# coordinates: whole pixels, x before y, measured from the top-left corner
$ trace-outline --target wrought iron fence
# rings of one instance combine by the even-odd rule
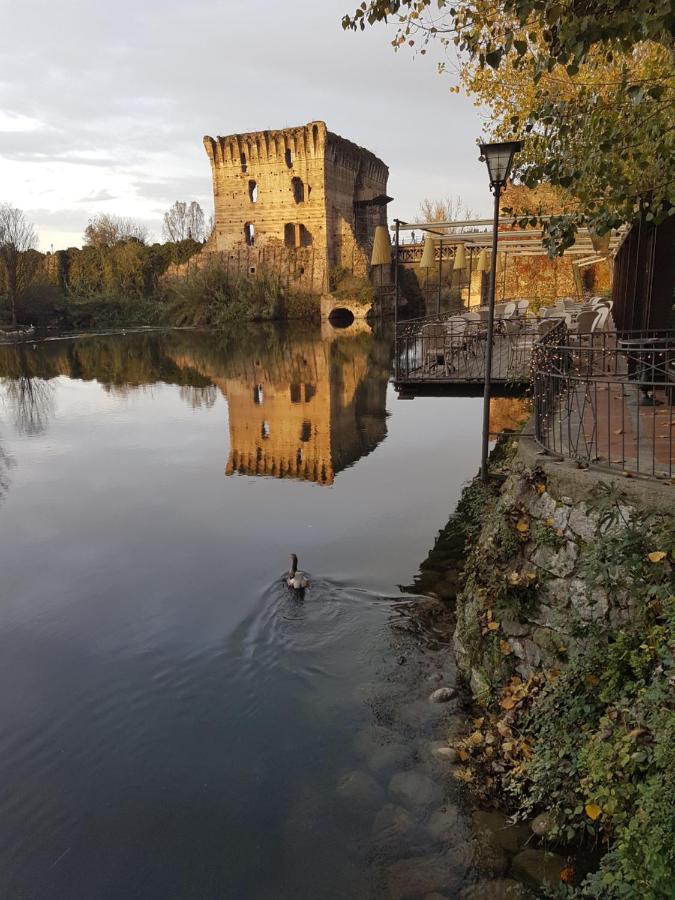
[[[395,380],[400,383],[422,382],[426,383],[443,382],[471,383],[484,381],[487,343],[487,321],[470,321],[460,316],[433,316],[399,322],[396,335]],[[530,380],[530,365],[533,348],[542,337],[555,330],[561,322],[555,318],[539,321],[524,317],[495,318],[491,381],[505,383],[524,383]]]
[[[647,331],[572,333],[562,324],[537,344],[532,355],[532,367],[535,437],[546,450],[576,460],[582,464],[659,478],[669,478],[673,476],[675,429],[673,399],[675,392],[675,331]]]

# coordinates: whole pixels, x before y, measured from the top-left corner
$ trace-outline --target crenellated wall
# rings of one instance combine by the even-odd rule
[[[214,193],[215,221],[214,236],[205,249],[227,255],[234,265],[252,274],[260,267],[273,268],[283,260],[284,275],[299,286],[306,286],[311,259],[311,290],[328,291],[330,269],[339,267],[363,276],[367,275],[375,225],[386,224],[386,206],[369,204],[377,197],[381,205],[386,195],[388,172],[386,165],[368,151],[328,131],[324,122],[318,121],[299,127],[203,139],[211,163]]]

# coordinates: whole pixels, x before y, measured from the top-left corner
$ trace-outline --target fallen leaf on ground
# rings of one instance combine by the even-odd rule
[[[500,650],[503,655],[509,655],[514,651],[510,644],[507,640],[502,639],[500,642]]]
[[[602,813],[602,809],[597,804],[591,803],[586,804],[585,809],[587,816],[593,821],[597,820]]]
[[[665,558],[667,554],[663,551],[653,551],[648,554],[648,558],[650,562],[655,563],[661,562]]]
[[[490,631],[495,631],[499,629],[500,625],[500,623],[495,621],[490,621],[487,626]]]
[[[568,864],[561,870],[560,875],[560,879],[562,883],[570,884],[573,882],[575,875],[575,871],[573,867]]]
[[[529,523],[525,518],[520,518],[516,524],[516,529],[522,534],[523,534],[529,531]]]

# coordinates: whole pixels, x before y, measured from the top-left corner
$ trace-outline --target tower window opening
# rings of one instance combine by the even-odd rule
[[[261,427],[261,439],[265,439],[269,438],[270,434],[270,429],[269,422],[263,420]]]
[[[291,181],[292,189],[294,200],[297,204],[304,202],[305,198],[304,182],[298,177],[293,177]]]
[[[291,168],[293,164],[293,157],[291,149],[287,148],[285,151],[285,162],[288,168]]]
[[[285,246],[291,248],[295,246],[295,228],[294,224],[290,223],[286,223],[284,226],[284,242]]]
[[[305,444],[311,440],[312,430],[312,426],[310,421],[305,420],[302,423],[300,434],[300,441]]]
[[[262,384],[255,384],[253,391],[253,396],[254,404],[258,405],[262,405],[264,400],[264,390]]]
[[[311,246],[313,241],[311,233],[310,233],[303,223],[300,226],[300,246]]]
[[[291,403],[298,403],[302,402],[301,391],[301,383],[292,383],[290,386],[290,399]]]
[[[242,173],[246,173],[247,171],[247,163],[246,154],[242,152],[241,155],[241,169]]]
[[[246,223],[244,226],[244,235],[245,241],[248,246],[253,246],[255,242],[255,226],[251,223]]]
[[[258,191],[257,182],[254,180],[249,180],[248,185],[249,198],[252,203],[256,203],[258,198]]]

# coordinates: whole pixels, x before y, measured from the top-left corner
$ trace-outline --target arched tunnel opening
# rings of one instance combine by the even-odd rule
[[[349,309],[342,307],[337,307],[332,310],[327,319],[334,328],[348,328],[354,321],[354,315]]]

